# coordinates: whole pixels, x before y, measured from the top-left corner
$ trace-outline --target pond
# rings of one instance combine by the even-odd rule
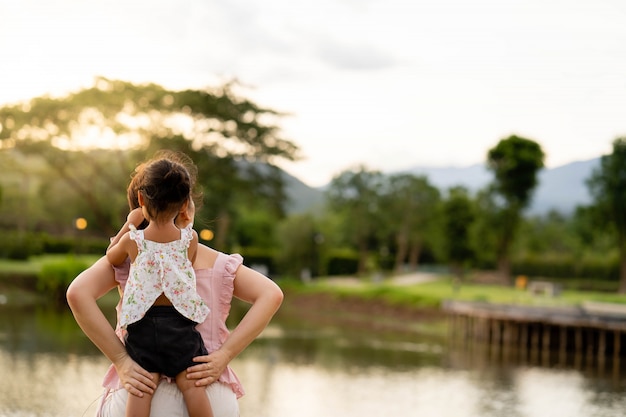
[[[392,334],[328,325],[313,325],[309,322],[286,321],[279,316],[259,339],[231,363],[248,392],[240,401],[241,416],[270,417],[312,416],[337,417],[353,416],[368,417],[387,415],[455,417],[592,417],[623,415],[626,406],[626,388],[621,380],[624,370],[619,364],[600,370],[592,367],[574,366],[575,361],[564,365],[504,360],[487,349],[449,344],[445,332]],[[53,310],[41,308],[10,308],[0,305],[0,417],[47,416],[51,417],[92,416],[101,392],[100,381],[109,364],[92,344],[85,338],[68,310]]]

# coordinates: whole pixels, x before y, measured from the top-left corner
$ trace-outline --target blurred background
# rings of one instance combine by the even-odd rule
[[[625,5],[618,1],[423,1],[300,1],[160,2],[0,1],[0,47],[3,52],[0,95],[0,363],[21,383],[0,389],[0,416],[90,415],[107,363],[76,326],[64,302],[65,289],[74,277],[100,256],[129,213],[125,191],[135,166],[164,148],[189,154],[198,168],[198,191],[203,192],[194,225],[203,243],[222,251],[242,253],[246,263],[279,283],[288,296],[272,327],[234,363],[250,393],[242,400],[242,413],[278,417],[305,410],[313,415],[372,415],[389,411],[411,415],[500,416],[613,416],[622,406],[622,305],[626,303],[626,97]],[[444,307],[447,300],[532,307],[548,318],[555,308],[577,309],[595,303],[611,309],[611,345],[604,363],[595,326],[580,349],[566,342],[569,359],[553,362],[548,338],[548,361],[502,358],[470,333],[471,346],[458,343]],[[36,381],[61,378],[66,391]],[[78,388],[85,391],[66,404],[60,398]],[[26,398],[20,393],[32,385],[37,389]],[[328,294],[350,302],[326,302]],[[102,300],[112,314],[115,299]],[[298,300],[306,311],[291,306],[289,299]],[[577,349],[591,352],[581,363]],[[304,386],[294,398],[293,384]],[[18,377],[31,369],[35,378]],[[268,383],[256,374],[272,375]]]

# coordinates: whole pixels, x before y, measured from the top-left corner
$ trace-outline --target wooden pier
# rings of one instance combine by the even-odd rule
[[[450,321],[451,341],[458,341],[484,344],[496,349],[516,349],[522,357],[539,357],[548,358],[556,355],[559,361],[564,362],[568,356],[574,356],[580,361],[583,357],[588,365],[592,363],[603,369],[608,358],[613,364],[619,366],[620,358],[626,356],[626,305],[587,302],[580,307],[557,307],[502,305],[479,302],[446,301],[442,307],[449,313]]]

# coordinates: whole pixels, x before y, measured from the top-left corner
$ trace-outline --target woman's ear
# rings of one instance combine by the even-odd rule
[[[144,199],[142,194],[139,190],[138,193],[138,202],[140,207],[143,207],[144,205]]]

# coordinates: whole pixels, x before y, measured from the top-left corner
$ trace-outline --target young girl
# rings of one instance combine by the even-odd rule
[[[208,354],[200,335],[194,327],[204,321],[210,310],[196,291],[195,275],[191,263],[197,251],[198,237],[190,226],[179,230],[174,222],[177,215],[186,210],[191,201],[192,181],[184,165],[166,158],[147,163],[142,170],[141,186],[137,195],[141,209],[131,212],[128,223],[129,232],[123,234],[118,242],[113,242],[107,251],[107,259],[114,265],[121,265],[129,256],[132,262],[129,278],[125,288],[120,315],[120,325],[127,333],[125,340],[126,348],[130,356],[141,366],[152,373],[156,382],[163,375],[174,378],[183,395],[190,417],[213,417],[211,407],[204,390],[186,377],[186,369],[194,363],[192,358]],[[139,397],[130,395],[127,402],[126,415],[149,417],[152,395]],[[140,223],[143,218],[149,221],[145,230],[137,230],[134,224]]]

